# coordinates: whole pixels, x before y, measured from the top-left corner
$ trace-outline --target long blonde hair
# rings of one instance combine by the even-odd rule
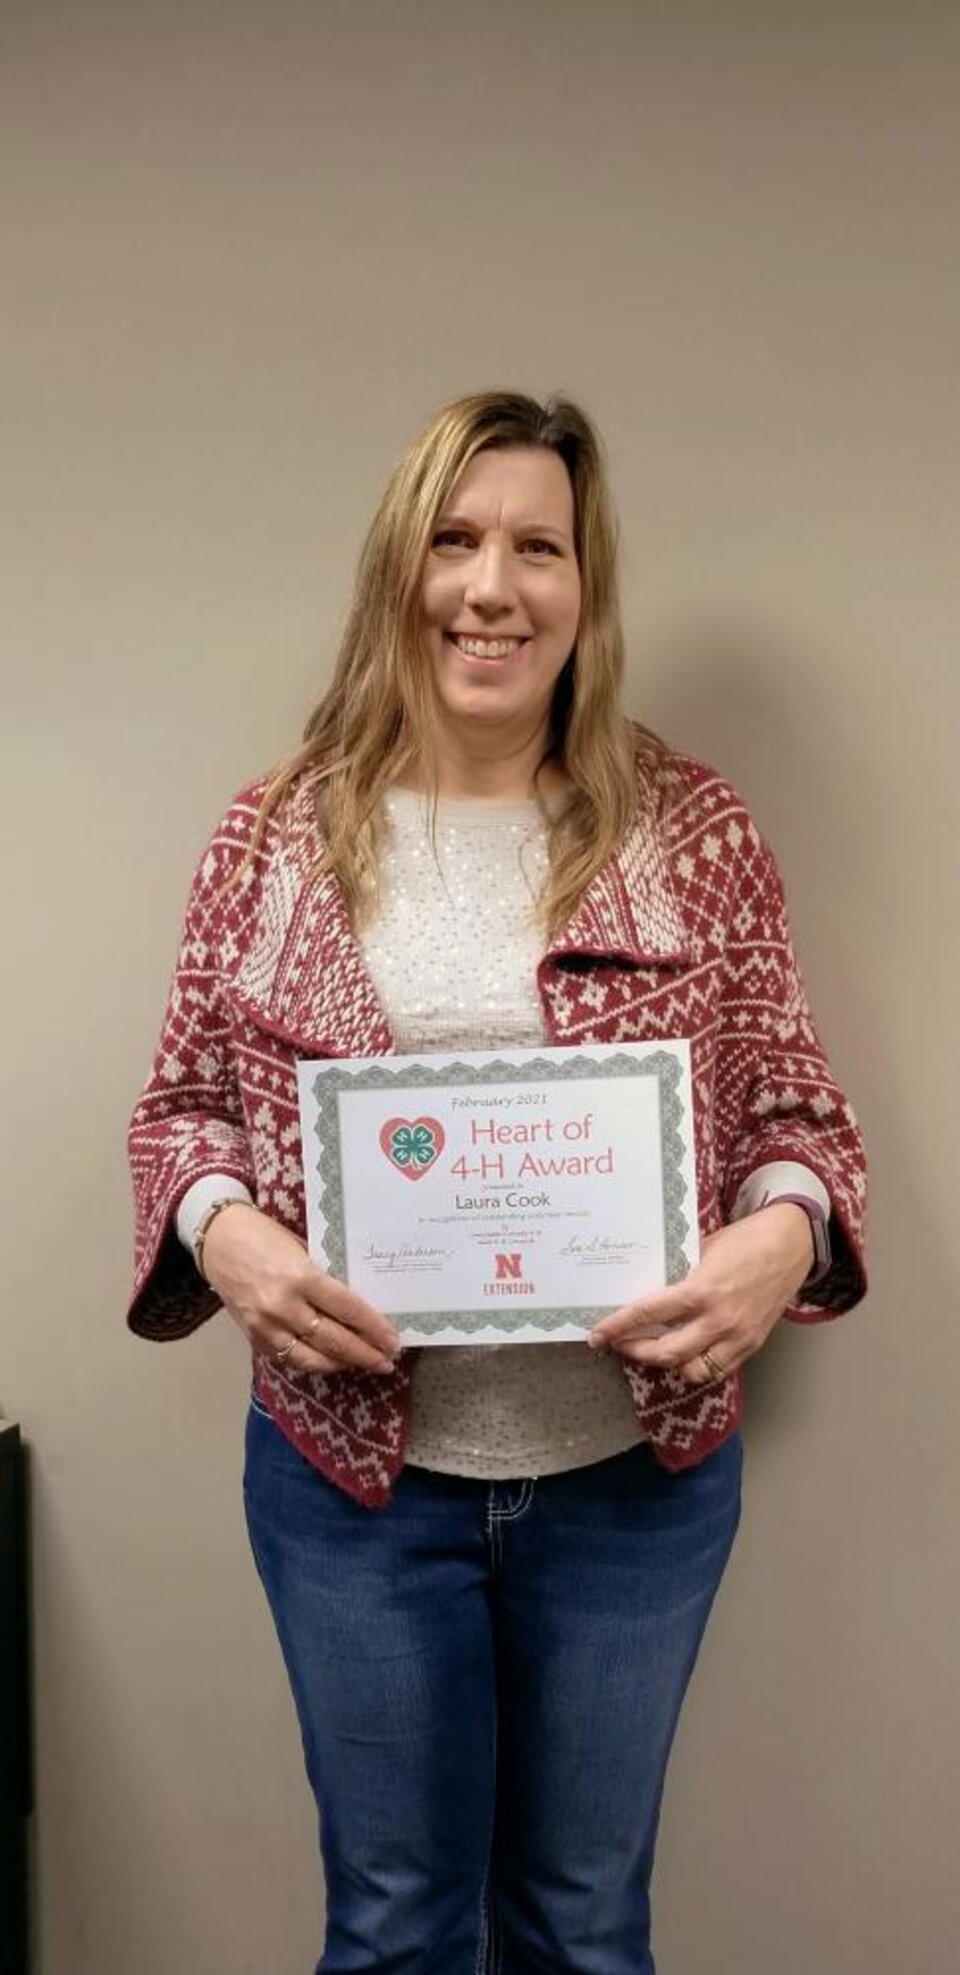
[[[423,570],[436,523],[450,492],[476,453],[487,447],[546,446],[566,464],[574,496],[575,542],[581,577],[581,609],[576,644],[555,685],[546,758],[566,775],[569,792],[560,810],[547,814],[549,869],[538,913],[551,933],[565,922],[589,882],[613,852],[636,810],[639,758],[641,791],[654,803],[659,745],[653,735],[631,726],[618,708],[624,647],[616,582],[616,537],[598,436],[584,412],[571,401],[555,397],[542,404],[519,393],[489,391],[458,398],[440,410],[398,463],[374,516],[359,558],[353,597],[332,681],[307,720],[302,745],[272,776],[263,798],[255,843],[295,785],[309,779],[314,789],[322,841],[322,867],[338,876],[355,924],[364,922],[376,898],[376,872],[383,831],[382,796],[415,759],[436,796],[437,713],[431,669],[423,662],[419,616]]]

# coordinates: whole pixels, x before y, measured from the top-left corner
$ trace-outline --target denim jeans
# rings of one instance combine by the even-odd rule
[[[387,1509],[368,1511],[327,1481],[292,1448],[255,1400],[248,1417],[245,1495],[253,1550],[283,1649],[318,1809],[327,1894],[327,1936],[317,1975],[651,1975],[649,1885],[664,1773],[678,1713],[739,1518],[741,1450],[738,1435],[692,1470],[668,1475],[644,1445],[594,1465],[538,1480],[487,1482],[405,1468]]]

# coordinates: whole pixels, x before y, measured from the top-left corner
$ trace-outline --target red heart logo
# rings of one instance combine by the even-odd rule
[[[379,1134],[379,1142],[384,1155],[397,1171],[410,1180],[418,1180],[427,1173],[439,1157],[445,1143],[445,1133],[439,1120],[428,1116],[420,1116],[412,1119],[394,1117],[384,1122]]]

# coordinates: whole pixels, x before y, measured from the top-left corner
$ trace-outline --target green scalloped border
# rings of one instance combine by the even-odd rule
[[[657,1079],[660,1110],[666,1271],[668,1283],[683,1279],[689,1268],[683,1245],[691,1229],[683,1205],[688,1189],[680,1168],[687,1148],[682,1134],[683,1110],[678,1090],[683,1069],[675,1054],[656,1049],[642,1058],[620,1055],[598,1059],[566,1051],[562,1063],[537,1056],[519,1065],[495,1059],[481,1067],[458,1062],[433,1068],[420,1062],[401,1070],[385,1058],[353,1070],[332,1062],[317,1073],[311,1090],[317,1106],[316,1134],[321,1150],[314,1170],[321,1181],[320,1206],[325,1222],[324,1248],[328,1270],[340,1279],[347,1281],[339,1096],[347,1089],[429,1088],[450,1085],[477,1086],[643,1076]],[[574,1308],[498,1309],[495,1322],[491,1309],[392,1313],[393,1322],[428,1337],[448,1328],[470,1334],[493,1330],[499,1338],[521,1329],[537,1329],[546,1334],[568,1326],[587,1334],[599,1317],[613,1305]]]

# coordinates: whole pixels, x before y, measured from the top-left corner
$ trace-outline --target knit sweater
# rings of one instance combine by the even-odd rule
[[[655,829],[640,817],[539,961],[538,986],[546,1032],[555,1045],[687,1037],[691,1047],[701,1234],[721,1226],[749,1173],[776,1159],[799,1161],[820,1177],[833,1205],[834,1268],[788,1315],[812,1321],[848,1308],[863,1294],[862,1217],[865,1186],[863,1151],[854,1118],[826,1063],[796,967],[775,860],[735,792],[709,769],[675,753],[666,759],[663,811]],[[226,1172],[247,1183],[263,1209],[300,1233],[304,1224],[295,1067],[297,1057],[388,1053],[394,1043],[335,878],[316,869],[320,846],[311,791],[303,784],[276,818],[239,881],[263,789],[257,785],[239,795],[216,830],[196,874],[159,1049],[131,1125],[130,1146],[137,1206],[136,1275],[129,1322],[140,1334],[158,1339],[186,1335],[219,1306],[175,1235],[176,1204],[205,1172]],[[370,1507],[384,1503],[403,1461],[412,1369],[408,1353],[389,1382],[356,1373],[297,1373],[257,1359],[256,1389],[283,1432],[323,1473]],[[694,1391],[679,1374],[624,1365],[640,1428],[666,1467],[696,1463],[733,1430],[742,1411],[739,1374]]]

